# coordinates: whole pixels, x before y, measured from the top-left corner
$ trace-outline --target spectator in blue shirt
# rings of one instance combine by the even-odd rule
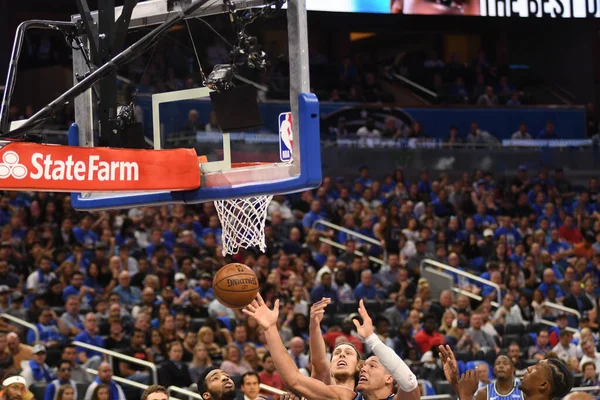
[[[567,242],[561,239],[558,229],[552,229],[550,233],[551,241],[547,245],[547,250],[550,255],[568,250],[571,248],[571,245]]]
[[[119,294],[120,303],[126,306],[131,307],[140,303],[141,301],[141,293],[140,289],[134,286],[131,286],[131,280],[130,275],[128,271],[121,271],[119,274],[118,281],[119,285],[113,289],[113,293]]]
[[[337,290],[332,286],[332,275],[328,272],[324,272],[321,277],[321,283],[313,288],[310,294],[312,303],[314,303],[324,298],[330,298],[333,304],[338,302]]]
[[[477,207],[477,214],[473,218],[478,228],[491,228],[493,229],[498,226],[496,220],[491,216],[487,214],[487,209],[484,203],[480,203]]]
[[[306,233],[312,228],[314,222],[321,219],[326,219],[326,215],[321,209],[321,203],[317,200],[313,200],[311,203],[311,207],[309,212],[304,215],[302,222],[303,227]],[[318,227],[321,228],[323,227]]]
[[[171,246],[163,239],[162,235],[162,231],[159,229],[153,229],[151,235],[150,244],[146,248],[146,254],[149,259],[151,259],[155,253],[158,247],[165,248],[170,255],[173,250]]]
[[[361,166],[359,170],[359,177],[355,179],[355,183],[357,182],[362,184],[363,188],[371,187],[373,182],[368,176],[369,172],[368,167],[364,166]]]
[[[505,236],[508,244],[513,249],[516,243],[521,241],[521,236],[518,231],[518,230],[513,227],[512,222],[512,218],[507,216],[507,217],[502,218],[502,226],[496,229],[494,235],[495,240],[498,240],[501,236]]]
[[[74,340],[98,347],[104,348],[104,341],[97,333],[97,315],[91,312],[85,315],[84,326],[85,330],[76,336]],[[78,361],[86,367],[96,369],[98,365],[102,362],[103,357],[102,353],[81,347],[76,348]]]
[[[91,214],[87,214],[83,216],[79,227],[74,227],[73,232],[78,242],[82,244],[86,250],[93,250],[95,243],[99,240],[97,235],[91,229],[93,222]]]
[[[222,229],[220,226],[220,222],[217,216],[215,215],[214,215],[209,218],[208,227],[203,230],[202,233],[203,238],[207,233],[211,233],[214,234],[218,244],[220,244],[221,239],[222,235]]]
[[[562,301],[565,297],[560,287],[556,282],[554,270],[550,268],[546,268],[543,273],[543,282],[539,285],[537,289],[544,294],[544,298],[548,296],[548,289],[553,288],[556,292],[557,300]]]
[[[63,290],[63,299],[66,303],[67,298],[71,296],[77,296],[81,304],[83,304],[91,306],[93,302],[93,297],[95,294],[95,290],[92,288],[83,285],[84,280],[83,275],[80,271],[75,271],[71,278],[71,284]]]
[[[554,204],[552,203],[547,203],[544,207],[543,214],[538,217],[537,226],[538,228],[541,220],[545,218],[548,220],[550,229],[554,229],[559,227],[559,221]]]
[[[373,283],[373,278],[371,270],[363,270],[361,273],[361,281],[356,287],[354,291],[354,295],[357,301],[362,300],[360,299],[372,300],[376,299],[377,295],[376,289]]]
[[[555,131],[555,126],[553,122],[549,120],[546,123],[546,124],[545,128],[540,131],[537,137],[537,139],[541,140],[545,140],[558,139],[558,136]]]
[[[65,338],[61,332],[68,332],[68,329],[50,308],[45,308],[41,310],[38,319],[38,323],[35,325],[39,332],[39,341],[47,347],[60,347]],[[35,344],[36,338],[34,332],[30,329],[27,334],[27,343],[31,345]]]
[[[210,303],[215,297],[214,292],[211,286],[211,281],[212,277],[210,273],[204,271],[200,276],[199,282],[194,291],[199,294],[201,298],[203,303],[206,304]]]
[[[419,194],[420,193],[429,194],[431,191],[431,185],[429,181],[429,176],[427,171],[422,171],[420,174],[420,179],[417,185]]]

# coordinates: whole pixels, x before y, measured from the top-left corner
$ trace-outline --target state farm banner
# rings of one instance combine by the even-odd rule
[[[21,142],[12,142],[0,149],[0,189],[8,190],[55,191],[80,192],[93,191],[134,191],[191,190],[200,187],[200,169],[197,155],[194,149],[148,150],[80,147],[36,144]]]

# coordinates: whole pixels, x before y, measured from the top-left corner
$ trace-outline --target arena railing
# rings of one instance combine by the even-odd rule
[[[347,247],[343,244],[337,242],[323,237],[320,237],[320,242],[325,243],[342,250],[346,251]],[[368,256],[369,260],[378,264],[383,265],[385,264],[385,260],[372,256]],[[354,254],[361,257],[366,255],[366,254],[359,250],[354,250]]]
[[[581,319],[581,313],[577,310],[554,303],[545,301],[540,306],[545,307],[551,308],[567,313],[574,315],[579,319]],[[541,319],[539,322],[546,325],[553,326],[557,326],[556,322],[545,319]],[[577,329],[570,327],[565,328],[573,333],[577,333],[578,331]]]
[[[587,387],[575,387],[571,389],[571,393],[574,392],[585,392],[600,391],[600,386],[591,386]]]
[[[167,389],[169,397],[172,398],[171,393],[174,392],[189,397],[187,398],[192,398],[196,399],[203,400],[203,397],[199,393],[186,389],[176,386],[169,386]]]
[[[40,334],[38,329],[35,325],[31,323],[6,313],[1,313],[0,317],[6,319],[19,325],[21,325],[30,329],[34,332],[35,338],[35,343],[39,342],[40,338]]]
[[[128,385],[143,390],[147,389],[150,386],[145,384],[134,381],[124,378],[118,376],[113,374],[112,378],[111,379],[118,383]],[[86,372],[87,372],[93,375],[98,375],[98,371],[91,368],[86,368]]]
[[[158,378],[157,367],[154,363],[142,360],[129,356],[110,350],[99,347],[82,342],[78,341],[71,342],[76,346],[101,353],[109,356],[111,364],[112,366],[112,357],[118,358],[128,362],[141,365],[148,368],[152,371],[152,384],[158,384]]]
[[[375,257],[369,257],[370,260],[383,265],[387,258],[387,254],[380,241],[362,234],[330,222],[322,219],[321,219],[314,222],[312,228],[315,229],[319,225],[321,225],[338,232],[342,232],[348,235],[360,240],[382,248],[383,252],[383,260]],[[342,248],[345,250],[346,246],[338,243],[340,245],[334,247]],[[328,244],[336,243],[338,242],[333,241],[329,241]],[[359,254],[355,251],[355,255],[363,255],[362,252]]]
[[[445,271],[451,272],[469,279],[492,287],[496,290],[497,294],[496,307],[502,304],[502,296],[501,289],[499,285],[489,280],[484,279],[476,275],[470,273],[450,266],[431,259],[425,259],[420,262],[420,267],[421,273],[425,267],[428,266],[441,269]]]

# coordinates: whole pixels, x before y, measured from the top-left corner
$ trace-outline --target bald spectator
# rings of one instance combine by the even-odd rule
[[[13,360],[13,367],[20,370],[22,361],[27,361],[32,359],[32,347],[21,343],[18,335],[13,332],[7,333],[7,347],[6,351],[12,356]]]
[[[369,270],[362,270],[360,277],[361,281],[354,290],[354,296],[357,301],[362,299],[367,300],[372,300],[376,299],[377,295],[377,291],[373,283],[373,273]]]
[[[297,367],[299,368],[307,368],[309,361],[308,357],[305,353],[305,344],[303,339],[299,337],[293,337],[289,343],[289,351],[288,351]]]
[[[119,273],[118,280],[119,285],[112,292],[119,295],[119,299],[120,303],[126,306],[130,307],[136,305],[140,303],[142,299],[142,294],[139,288],[131,285],[131,280],[130,275],[128,271],[123,271]]]
[[[546,298],[548,295],[548,289],[551,288],[555,290],[557,299],[561,303],[565,296],[557,282],[554,271],[550,268],[546,268],[543,272],[543,282],[538,286],[538,290],[540,290]]]
[[[98,368],[98,375],[92,382],[89,386],[84,396],[84,400],[92,400],[92,396],[97,386],[101,384],[109,385],[109,400],[127,400],[121,386],[112,379],[113,375],[113,370],[109,363],[103,361]]]
[[[84,325],[85,330],[76,336],[74,340],[98,347],[104,348],[104,340],[97,334],[98,330],[96,314],[90,312],[85,316]],[[103,359],[102,353],[82,347],[77,349],[77,357],[79,362],[90,368],[95,369]]]
[[[443,315],[447,311],[449,311],[456,315],[456,311],[453,307],[453,302],[454,302],[451,290],[445,290],[440,293],[439,300],[432,303],[428,311],[435,316],[437,324],[441,324]]]
[[[563,400],[594,400],[597,398],[585,392],[571,392],[571,393],[566,396],[565,396]]]

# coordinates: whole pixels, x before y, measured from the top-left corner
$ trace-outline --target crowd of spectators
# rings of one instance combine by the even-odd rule
[[[300,370],[310,374],[307,346],[310,304],[327,296],[333,300],[323,321],[323,336],[329,348],[342,339],[352,342],[364,354],[371,352],[357,336],[351,320],[359,299],[365,299],[380,338],[407,361],[422,380],[424,393],[447,392],[434,346],[449,342],[460,361],[481,360],[490,364],[501,350],[509,353],[521,374],[530,362],[554,354],[568,363],[582,385],[595,385],[600,367],[598,348],[598,281],[600,277],[600,186],[594,177],[585,190],[575,191],[562,170],[531,172],[522,167],[516,176],[503,183],[490,173],[467,173],[453,183],[444,175],[432,178],[424,171],[416,181],[409,181],[400,169],[384,177],[371,177],[365,166],[354,181],[326,177],[319,189],[288,196],[276,195],[268,209],[269,221],[265,229],[267,253],[249,249],[231,257],[222,257],[220,223],[213,204],[161,206],[86,213],[73,211],[68,194],[7,192],[0,199],[0,311],[35,324],[40,334],[0,319],[0,373],[22,373],[31,390],[50,400],[66,383],[90,399],[96,390],[110,390],[110,399],[135,398],[139,393],[112,380],[112,374],[148,385],[154,374],[142,365],[114,358],[111,364],[96,350],[71,344],[73,340],[115,351],[157,364],[159,384],[190,386],[209,365],[219,365],[239,381],[244,373],[253,387],[255,378],[276,388],[284,388],[268,352],[263,332],[254,320],[215,301],[210,279],[217,269],[234,259],[255,269],[261,285],[261,293],[268,305],[281,298],[280,333]],[[430,283],[420,275],[420,263],[428,258],[477,275],[500,286],[500,293],[491,286],[454,274],[456,287],[464,292],[457,295],[447,289],[433,299]],[[314,224],[322,218],[371,238],[378,245]],[[347,246],[345,252],[319,240],[324,237]],[[568,306],[580,314],[563,313],[547,303]],[[94,380],[85,368],[99,370]],[[544,320],[555,321],[556,326],[543,325]],[[483,383],[492,377],[481,375]]]
[[[481,49],[476,58],[470,62],[463,60],[454,52],[448,61],[443,61],[435,50],[430,50],[425,54],[420,52],[410,53],[399,53],[392,64],[389,73],[395,73],[407,77],[436,93],[438,103],[449,104],[474,104],[485,107],[508,106],[514,107],[533,103],[530,95],[518,87],[510,78],[510,71],[507,67],[493,63],[491,58]]]

